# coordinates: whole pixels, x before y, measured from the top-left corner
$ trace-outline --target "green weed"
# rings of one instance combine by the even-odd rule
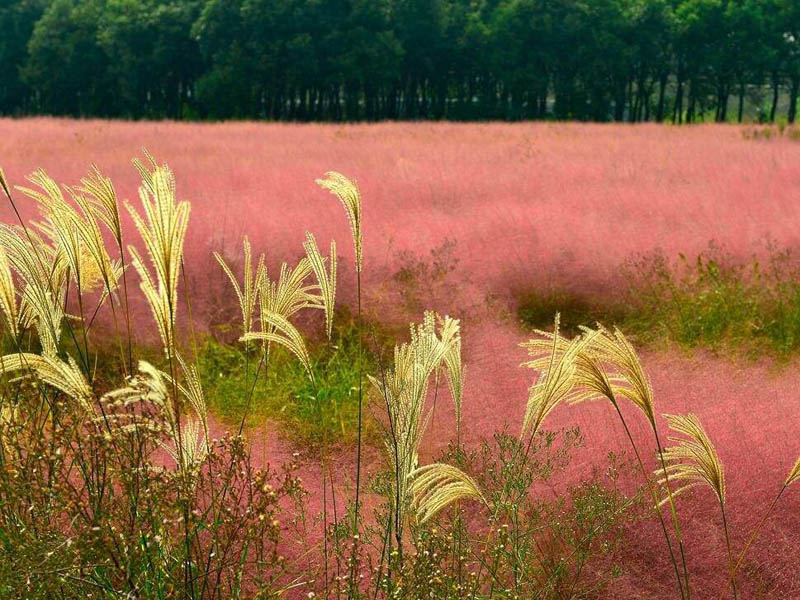
[[[316,445],[324,441],[350,443],[356,439],[358,412],[358,331],[355,318],[344,311],[335,323],[331,343],[324,339],[309,341],[308,348],[315,376],[315,385],[311,383],[302,365],[285,349],[275,346],[271,350],[266,373],[259,349],[243,350],[240,343],[232,347],[209,336],[200,346],[197,364],[209,404],[215,414],[232,424],[238,424],[245,412],[251,392],[253,396],[246,424],[256,426],[269,419],[278,422],[286,434],[295,441]],[[377,373],[379,360],[376,352],[364,352],[364,370]],[[387,338],[380,326],[372,325],[376,333],[369,341],[382,346]],[[374,424],[366,419],[367,439],[374,439]],[[259,377],[253,389],[254,374],[258,369]]]
[[[739,260],[712,242],[707,250],[691,259],[681,253],[674,262],[658,251],[630,260],[623,268],[623,279],[629,283],[619,300],[600,299],[561,290],[529,293],[521,298],[518,316],[526,326],[539,328],[547,325],[549,315],[561,310],[564,331],[574,332],[579,325],[599,321],[606,325],[616,325],[636,336],[638,340],[653,343],[668,339],[688,348],[705,347],[717,350],[732,349],[750,354],[766,351],[779,357],[785,357],[800,350],[800,280],[791,250],[780,250],[770,245],[765,259]]]

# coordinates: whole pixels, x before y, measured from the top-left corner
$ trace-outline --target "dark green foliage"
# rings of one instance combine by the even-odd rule
[[[0,114],[45,114],[139,118],[261,118],[286,120],[469,119],[561,119],[637,121],[775,120],[780,105],[790,123],[795,120],[800,77],[800,7],[795,0],[500,0],[491,2],[463,0],[8,0],[0,3]]]

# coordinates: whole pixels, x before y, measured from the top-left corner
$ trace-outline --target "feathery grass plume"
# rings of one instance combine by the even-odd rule
[[[43,356],[36,354],[19,352],[0,357],[0,373],[5,374],[23,370],[33,373],[43,382],[59,390],[69,397],[75,400],[86,412],[93,412],[93,405],[94,393],[74,359],[68,356],[66,362],[54,356]]]
[[[632,345],[620,330],[615,328],[612,334],[600,326],[597,330],[598,334],[593,342],[593,351],[597,359],[612,364],[618,371],[620,375],[612,377],[612,389],[617,396],[626,398],[637,406],[644,413],[654,430],[656,429],[654,404],[652,387],[649,379],[645,372],[640,359]]]
[[[461,343],[460,324],[458,320],[445,315],[440,321],[439,336],[448,349],[443,356],[446,377],[454,404],[456,417],[457,439],[460,440],[460,429],[462,413],[463,384],[464,370],[461,359]]]
[[[356,181],[352,180],[337,172],[326,172],[326,179],[317,179],[316,183],[321,187],[328,190],[338,197],[344,208],[350,225],[354,244],[356,269],[359,273],[362,269],[362,236],[361,231],[362,209],[361,194]]]
[[[575,359],[574,387],[565,398],[568,403],[573,404],[600,398],[607,398],[613,405],[617,405],[612,382],[604,366],[593,352],[591,346],[586,346]],[[546,370],[551,362],[555,344],[555,352],[562,356],[571,343],[569,339],[561,337],[556,338],[556,334],[536,329],[533,333],[538,336],[520,345],[527,349],[531,359],[522,365],[540,371]],[[584,327],[580,327],[583,334],[592,334],[592,329]],[[594,335],[602,335],[602,331]]]
[[[304,308],[317,308],[321,306],[321,297],[313,293],[315,286],[306,283],[306,280],[313,270],[307,257],[302,257],[294,268],[290,268],[286,263],[282,263],[277,281],[270,280],[268,274],[265,270],[259,295],[260,315],[262,331],[269,331],[269,326],[264,316],[271,314],[277,314],[287,319]]]
[[[141,148],[147,162],[147,165],[137,158],[132,160],[134,166],[139,173],[143,184],[152,195],[155,191],[154,180],[154,173],[159,167],[154,157],[146,148]]]
[[[654,427],[654,405],[652,388],[642,366],[639,358],[631,344],[618,329],[611,333],[599,324],[596,329],[581,327],[582,335],[591,337],[591,343],[585,346],[575,359],[574,387],[565,400],[571,404],[603,398],[609,400],[616,408],[619,398],[626,398],[635,404],[645,415]],[[546,367],[553,349],[554,335],[546,332],[535,330],[540,337],[523,344],[534,359],[526,362],[525,366],[541,370]],[[560,337],[555,343],[557,352],[562,355],[569,345],[568,341]]]
[[[329,261],[331,270],[325,271],[325,261],[318,248],[315,238],[312,233],[306,231],[306,240],[303,245],[310,264],[317,279],[326,320],[326,330],[328,338],[331,339],[335,302],[337,265],[335,241],[331,241]]]
[[[735,575],[736,568],[733,560],[725,508],[726,487],[723,468],[713,444],[696,416],[692,414],[684,415],[663,415],[672,430],[686,437],[682,438],[669,437],[669,440],[678,444],[664,450],[663,455],[664,467],[656,472],[661,478],[657,481],[661,485],[668,484],[668,479],[687,483],[675,491],[668,490],[668,495],[659,504],[673,503],[673,498],[688,489],[706,483],[716,495],[721,512],[724,536],[727,548],[729,575],[735,598],[737,598]]]
[[[705,483],[713,490],[721,505],[725,503],[725,482],[723,468],[713,445],[697,417],[692,414],[684,415],[663,415],[672,430],[685,436],[685,438],[670,437],[669,440],[678,444],[664,449],[664,458],[667,463],[666,469],[670,479],[687,482],[684,486],[673,492],[673,497],[692,487]],[[663,476],[658,483],[665,483]],[[660,469],[657,474],[663,473]]]
[[[180,366],[183,373],[183,383],[173,380],[169,373],[161,370],[161,376],[168,382],[175,385],[178,391],[190,405],[193,409],[203,427],[203,432],[208,438],[207,406],[204,392],[197,367],[193,364],[191,365],[187,364],[180,354],[176,354],[177,361]]]
[[[635,349],[619,329],[610,332],[599,324],[596,329],[581,327],[581,335],[591,338],[591,343],[585,346],[575,359],[575,387],[566,400],[573,403],[604,397],[616,405],[619,398],[625,398],[632,402],[644,413],[655,431],[655,413],[652,387]],[[563,355],[570,343],[562,338],[555,340],[554,335],[546,332],[536,331],[540,337],[523,344],[534,359],[524,364],[533,368],[541,369],[549,360],[545,353],[557,352]],[[610,367],[611,375],[607,373],[606,365]]]
[[[278,313],[267,313],[261,315],[262,322],[269,330],[260,332],[249,332],[240,338],[240,341],[260,340],[268,342],[274,342],[284,346],[298,358],[308,374],[310,381],[314,381],[312,365],[303,337],[294,325]]]
[[[197,473],[208,455],[208,445],[205,436],[205,430],[198,419],[189,418],[181,426],[181,437],[173,436],[171,444],[158,440],[159,445],[170,455],[179,471],[189,482],[193,482]]]
[[[415,383],[426,386],[429,377],[442,362],[456,340],[451,324],[445,332],[449,337],[444,340],[439,338],[436,329],[436,323],[439,318],[434,311],[425,311],[422,324],[411,324],[410,331],[411,346],[413,350],[415,362],[422,368],[421,373],[422,377],[415,379]],[[421,395],[423,389],[415,389],[415,393]]]
[[[18,274],[23,285],[20,309],[20,313],[32,322],[37,331],[45,355],[56,356],[61,333],[61,326],[64,316],[64,297],[67,279],[68,263],[62,250],[52,247],[41,239],[35,232],[6,224],[0,224],[0,246],[4,250],[11,268]]]
[[[190,207],[188,201],[176,202],[174,177],[168,166],[155,166],[151,173],[142,168],[143,180],[139,193],[145,217],[141,217],[134,207],[125,203],[142,238],[155,271],[154,279],[137,250],[132,246],[128,247],[134,267],[141,279],[140,287],[152,310],[167,357],[173,355],[175,343],[175,321],[178,303],[177,290],[185,236],[188,223]]]
[[[592,331],[580,334],[565,344],[559,334],[560,315],[556,314],[554,325],[554,332],[549,342],[551,349],[549,358],[544,364],[538,361],[523,363],[524,366],[534,367],[540,370],[539,379],[530,389],[520,436],[522,438],[529,434],[535,435],[548,415],[563,401],[568,398],[574,388],[577,357],[590,345],[598,334]]]
[[[105,224],[116,240],[120,240],[122,234],[120,213],[116,193],[111,179],[103,175],[94,164],[89,175],[80,180],[81,186],[76,187],[74,191],[82,193],[86,199],[86,207],[94,219],[98,219]]]
[[[789,486],[800,479],[800,458],[799,456],[794,465],[790,471],[785,481],[785,486]]]
[[[10,191],[5,174],[4,170],[0,166],[0,187],[3,191],[6,196],[10,199],[11,195],[10,196]]]
[[[74,188],[65,187],[83,214],[83,218],[75,221],[85,254],[89,255],[103,282],[106,291],[109,296],[116,288],[118,283],[117,276],[119,270],[112,261],[107,251],[95,213],[89,200]]]
[[[13,338],[18,339],[21,331],[25,328],[26,322],[26,316],[19,308],[17,302],[17,292],[6,253],[0,245],[0,310],[2,310],[4,320],[9,333]]]
[[[403,513],[407,505],[407,487],[410,482],[410,475],[418,466],[418,448],[424,426],[422,419],[422,402],[412,390],[423,387],[414,379],[423,378],[422,366],[415,362],[413,347],[407,343],[394,348],[394,367],[385,373],[381,379],[369,375],[369,379],[384,399],[389,419],[389,425],[384,441],[394,472],[395,496],[395,510],[399,513]]]
[[[430,311],[425,313],[423,323],[410,325],[411,342],[394,347],[394,365],[379,378],[369,376],[370,381],[385,401],[389,419],[389,430],[385,438],[385,446],[394,466],[396,491],[395,502],[400,513],[408,508],[408,486],[411,474],[417,469],[419,445],[430,418],[430,413],[424,414],[430,376],[441,365],[454,342],[455,336],[451,335],[445,340],[440,339],[436,332],[436,314]]]
[[[412,505],[419,523],[424,523],[450,504],[459,500],[472,499],[488,505],[482,493],[474,480],[456,467],[447,464],[435,463],[416,468],[410,475],[411,483],[408,490],[412,497]]]
[[[171,435],[178,427],[173,405],[169,400],[169,390],[164,380],[163,373],[149,362],[141,360],[137,363],[139,373],[129,378],[127,385],[108,392],[101,397],[100,401],[107,405],[116,404],[126,406],[144,403],[148,403],[157,408],[168,424]],[[123,426],[121,430],[130,432],[135,426]],[[124,416],[129,417],[133,413],[124,413]],[[139,422],[136,426],[143,424]]]
[[[43,191],[17,186],[18,190],[36,202],[44,221],[33,223],[35,227],[51,240],[54,246],[62,250],[67,260],[71,273],[80,293],[91,290],[100,275],[99,269],[94,267],[80,232],[81,219],[74,207],[67,202],[58,184],[41,169],[28,176],[28,180]]]
[[[265,275],[264,254],[259,257],[254,276],[252,265],[252,252],[249,240],[245,235],[243,239],[244,257],[244,265],[243,282],[241,286],[230,268],[219,253],[213,252],[214,256],[230,280],[238,299],[242,316],[243,334],[252,331],[253,316],[261,287],[262,281]]]
[[[576,357],[573,388],[564,399],[570,404],[602,399],[608,400],[616,411],[630,442],[656,509],[676,576],[681,597],[686,597],[677,561],[660,507],[659,495],[651,482],[638,449],[618,404],[618,396],[639,399],[635,403],[648,417],[653,413],[652,394],[638,359],[621,333],[612,335],[599,324],[596,330],[581,326],[582,335],[594,335],[592,343],[585,347]],[[555,335],[537,331],[540,337],[524,344],[533,359],[526,365],[542,370],[550,359],[546,353],[552,352]],[[610,376],[607,369],[620,369],[608,358],[616,356],[608,347],[622,345],[619,354],[623,356],[627,366],[623,376],[614,371]],[[560,340],[556,342],[558,352],[563,353],[569,345],[566,341]],[[632,383],[625,375],[634,374],[644,385]],[[634,391],[644,389],[647,393],[637,395]],[[617,364],[621,361],[617,355]]]

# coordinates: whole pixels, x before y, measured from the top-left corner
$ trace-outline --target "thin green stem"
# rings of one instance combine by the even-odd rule
[[[785,483],[757,525],[754,529],[745,545],[741,551],[734,566],[719,595],[717,600],[722,600],[729,586],[733,583],[735,575],[742,563],[747,552],[757,537],[758,534],[784,492],[788,487]]]
[[[675,555],[659,503],[659,498],[646,469],[638,449],[627,424],[622,414],[618,404],[614,400],[612,403],[619,417],[633,450],[646,484],[651,494],[654,503],[654,507],[657,513],[664,537],[666,541],[671,561],[673,565],[680,593],[682,599],[685,598],[685,593],[682,580]]]
[[[658,453],[662,470],[664,474],[671,514],[673,521],[673,525],[678,541],[686,589],[686,599],[690,600],[691,596],[691,592],[689,574],[686,561],[681,529],[677,514],[677,510],[671,488],[668,471],[664,457],[663,449],[655,422],[651,422],[651,426],[656,440]]]
[[[363,346],[362,292],[360,267],[356,269],[357,280],[357,319],[358,341],[358,412],[357,435],[356,474],[355,499],[355,508],[353,520],[353,544],[350,573],[350,584],[348,594],[348,599],[352,599],[356,593],[356,564],[358,540],[358,525],[360,510],[360,497],[362,450],[363,410],[363,366],[362,362]]]
[[[738,599],[738,594],[735,580],[735,576],[729,532],[724,504],[721,498],[720,501],[720,506],[727,551],[728,557],[728,561],[730,582],[732,587],[735,600]]]

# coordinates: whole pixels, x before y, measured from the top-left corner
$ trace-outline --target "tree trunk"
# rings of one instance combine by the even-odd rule
[[[794,74],[791,79],[790,95],[788,113],[788,121],[791,125],[795,122],[796,116],[797,102],[800,85],[800,74]]]
[[[724,87],[720,100],[720,106],[719,121],[723,123],[727,121],[727,115],[729,96],[729,87],[727,83]]]
[[[686,119],[686,123],[693,123],[695,114],[696,94],[696,85],[694,80],[691,80],[689,84],[689,96]]]
[[[772,84],[773,92],[772,103],[770,113],[770,122],[774,122],[775,120],[777,106],[779,93],[779,80],[777,72],[773,72],[772,77]]]
[[[743,109],[745,90],[745,85],[743,81],[740,81],[739,85],[738,104],[738,112],[737,117],[738,123],[742,123],[743,119]]]
[[[674,104],[673,115],[673,122],[678,122],[676,123],[681,124],[683,119],[683,102],[684,88],[683,81],[680,77],[678,80],[676,96]]]
[[[659,79],[659,96],[656,117],[656,121],[660,123],[664,120],[665,97],[665,92],[667,77],[665,74],[662,74]]]

